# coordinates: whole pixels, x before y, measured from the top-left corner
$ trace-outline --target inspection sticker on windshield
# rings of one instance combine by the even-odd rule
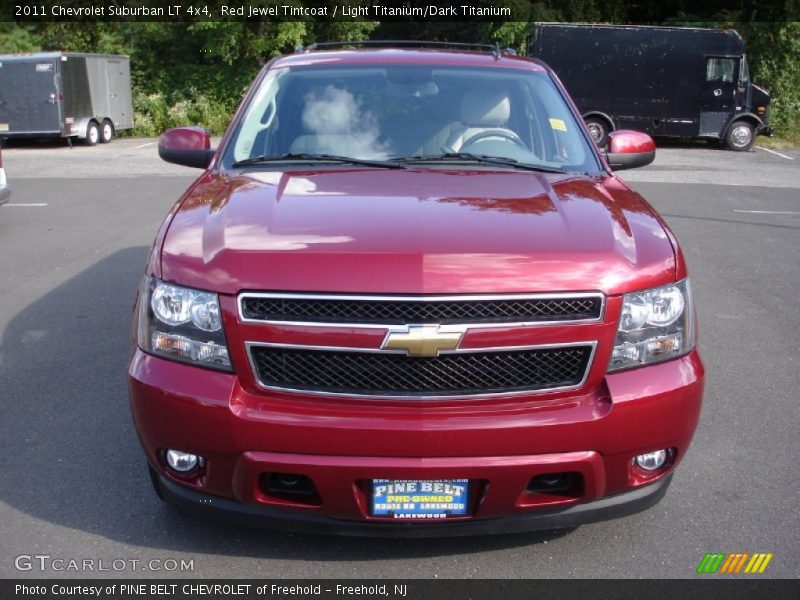
[[[563,120],[554,118],[549,118],[550,125],[553,130],[562,131],[566,132],[567,130],[565,122]]]
[[[465,479],[451,480],[399,480],[377,479],[372,481],[372,515],[402,519],[444,519],[451,517],[463,516],[468,514],[469,481]]]

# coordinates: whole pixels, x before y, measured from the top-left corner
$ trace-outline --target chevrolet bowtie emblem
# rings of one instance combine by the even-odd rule
[[[456,350],[464,334],[464,330],[456,328],[443,328],[438,325],[410,325],[407,330],[397,331],[389,331],[382,345],[382,349],[391,350],[404,350],[409,356],[424,357],[434,357],[444,350]]]

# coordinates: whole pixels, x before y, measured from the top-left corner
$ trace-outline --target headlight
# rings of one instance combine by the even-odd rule
[[[143,351],[166,358],[228,372],[232,369],[222,324],[218,294],[182,287],[145,277],[142,282],[140,293],[138,319],[138,345]]]
[[[608,370],[613,371],[658,362],[685,355],[694,347],[695,341],[693,303],[688,279],[659,288],[624,295],[618,330]]]

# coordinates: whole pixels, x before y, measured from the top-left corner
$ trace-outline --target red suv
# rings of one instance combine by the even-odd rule
[[[545,64],[496,50],[371,48],[357,50],[311,48],[270,61],[258,76],[216,151],[202,128],[178,128],[161,136],[161,158],[205,170],[172,208],[158,233],[136,303],[129,380],[132,411],[156,491],[165,500],[200,513],[301,531],[416,536],[488,533],[563,527],[630,514],[658,502],[689,445],[700,414],[704,371],[697,349],[694,308],[684,259],[673,234],[652,207],[613,172],[652,162],[656,147],[647,135],[630,131],[612,132],[608,150],[597,149],[562,85]]]

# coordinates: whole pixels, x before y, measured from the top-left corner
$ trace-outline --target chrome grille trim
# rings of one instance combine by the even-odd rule
[[[310,300],[327,300],[391,302],[455,302],[521,300],[544,301],[549,300],[594,299],[600,302],[598,317],[573,319],[545,320],[506,321],[500,320],[471,323],[467,321],[449,321],[441,324],[452,324],[465,325],[469,329],[509,327],[551,326],[555,325],[597,323],[604,321],[606,304],[604,294],[597,292],[515,294],[427,295],[373,295],[260,292],[241,292],[237,299],[237,310],[239,321],[245,323],[266,325],[341,328],[385,329],[397,326],[397,323],[354,323],[344,322],[273,320],[249,318],[244,315],[243,303],[246,298],[258,298]],[[404,324],[417,324],[409,322]]]

